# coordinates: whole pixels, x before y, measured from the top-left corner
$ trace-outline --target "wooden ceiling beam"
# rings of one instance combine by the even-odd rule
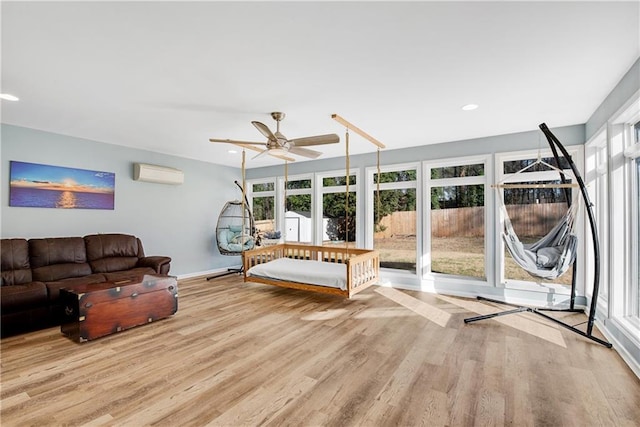
[[[337,114],[331,114],[331,118],[335,120],[349,129],[353,131],[369,141],[378,147],[383,149],[386,148],[384,144],[379,141],[375,138],[349,122]]]

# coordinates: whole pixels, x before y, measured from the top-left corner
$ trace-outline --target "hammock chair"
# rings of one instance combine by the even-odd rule
[[[230,256],[240,256],[243,252],[254,248],[255,244],[254,234],[255,230],[254,218],[249,208],[243,188],[237,181],[233,182],[243,191],[244,201],[236,200],[230,201],[226,203],[221,212],[218,219],[216,229],[216,238],[217,246],[221,255]],[[218,275],[207,277],[207,280],[224,276],[235,273],[242,273],[242,268],[229,268],[226,272]]]
[[[516,235],[503,202],[501,207],[504,217],[504,230],[502,234],[506,246],[513,258],[521,267],[534,276],[549,279],[559,277],[573,264],[574,273],[572,279],[570,303],[569,308],[542,308],[521,306],[480,296],[476,299],[516,307],[510,310],[463,319],[465,323],[469,323],[505,315],[527,312],[539,315],[573,332],[609,348],[612,344],[593,335],[593,330],[599,293],[600,261],[598,236],[594,213],[585,184],[575,164],[566,149],[543,122],[539,127],[546,137],[557,164],[560,164],[560,152],[568,163],[577,183],[572,184],[567,181],[562,170],[540,160],[515,173],[523,172],[536,164],[542,163],[560,173],[561,184],[499,184],[494,187],[503,188],[564,188],[567,201],[571,200],[567,188],[578,186],[589,222],[593,247],[593,284],[586,331],[580,329],[544,313],[545,312],[585,312],[574,307],[576,284],[576,260],[577,238],[574,232],[575,220],[578,207],[578,202],[571,203],[567,212],[550,232],[535,243],[527,245],[523,244]]]
[[[574,230],[575,218],[577,211],[578,203],[573,203],[557,224],[542,238],[531,244],[523,244],[520,240],[514,229],[505,205],[501,203],[501,209],[504,221],[504,228],[502,235],[505,245],[515,262],[532,276],[544,279],[556,279],[565,273],[573,263],[576,257],[577,245],[578,240]]]

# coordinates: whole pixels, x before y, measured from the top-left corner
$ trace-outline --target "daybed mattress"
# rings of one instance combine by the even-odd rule
[[[275,260],[253,266],[247,272],[248,276],[255,276],[272,279],[294,282],[332,287],[346,290],[346,265],[330,262],[324,262],[312,260],[298,260],[286,258],[280,258]]]

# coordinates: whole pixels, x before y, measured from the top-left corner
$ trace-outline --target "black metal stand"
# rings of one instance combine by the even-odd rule
[[[590,201],[584,182],[568,152],[543,122],[539,127],[546,137],[558,165],[560,165],[558,149],[568,162],[577,181],[583,198],[591,229],[594,257],[594,280],[589,314],[587,324],[586,332],[541,312],[544,311],[567,312],[584,312],[584,310],[574,308],[575,292],[576,264],[573,268],[573,276],[570,303],[570,307],[565,309],[541,308],[536,308],[521,306],[477,296],[478,299],[511,306],[516,308],[511,310],[464,319],[464,323],[468,323],[521,312],[530,312],[541,316],[573,332],[607,347],[611,348],[612,344],[592,335],[599,291],[600,259],[598,236],[593,209],[593,205]],[[565,177],[561,175],[561,181],[565,183]],[[568,204],[572,198],[567,197]]]
[[[224,272],[217,275],[207,277],[206,280],[208,281],[210,280],[219,278],[234,274],[238,274],[239,275],[243,273],[244,272],[244,268],[242,267],[240,268],[231,268],[227,269],[227,272]]]
[[[497,300],[481,297],[480,296],[476,299],[516,307],[515,309],[464,319],[464,323],[470,323],[476,321],[488,319],[501,316],[523,312],[528,312],[536,314],[556,323],[565,328],[584,337],[594,341],[609,348],[613,345],[579,329],[562,321],[541,312],[543,311],[570,312],[584,313],[583,309],[570,308],[564,309],[542,308],[529,307],[516,305]]]

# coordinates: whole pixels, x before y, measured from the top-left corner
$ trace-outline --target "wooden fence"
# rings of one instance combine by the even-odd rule
[[[433,237],[482,237],[484,233],[484,207],[469,207],[465,208],[440,209],[431,211],[431,228]],[[516,233],[520,236],[543,236],[553,227],[566,212],[567,208],[566,203],[547,203],[545,204],[513,205],[506,206]],[[416,211],[396,212],[381,219],[380,223],[384,230],[375,234],[375,238],[390,238],[397,235],[416,235]]]
[[[431,212],[432,237],[484,237],[484,207],[468,207],[466,208],[438,209]],[[544,204],[508,205],[507,210],[515,230],[519,236],[543,236],[552,228],[567,211],[566,203],[546,203]],[[408,236],[416,234],[416,211],[396,212],[381,219],[381,225],[385,230],[375,233],[375,238],[390,238],[396,236]],[[258,230],[270,230],[273,226],[273,220],[255,221]]]

